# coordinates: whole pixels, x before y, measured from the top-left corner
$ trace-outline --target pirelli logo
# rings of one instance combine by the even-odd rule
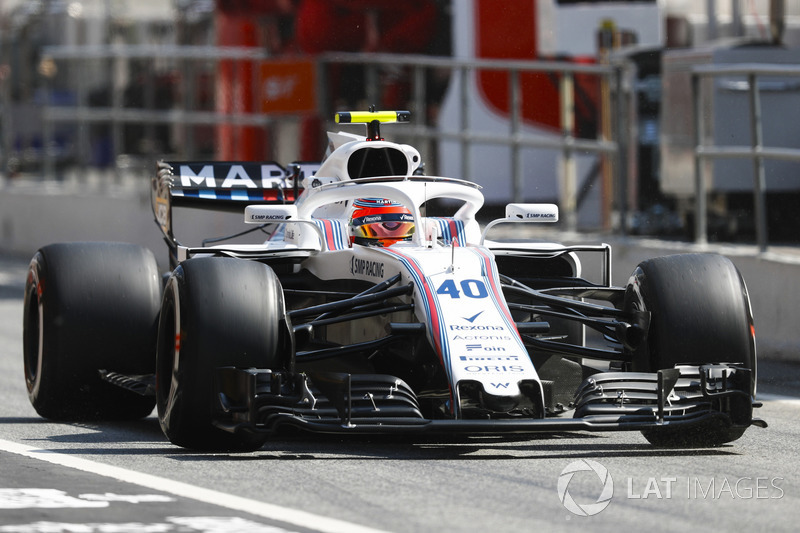
[[[465,362],[472,362],[495,361],[519,361],[519,356],[515,356],[511,355],[510,356],[496,355],[472,355],[468,356],[460,356],[459,359]]]

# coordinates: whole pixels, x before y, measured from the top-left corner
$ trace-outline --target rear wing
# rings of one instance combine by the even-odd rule
[[[319,163],[294,162],[286,168],[275,162],[178,162],[158,161],[156,174],[151,183],[151,203],[155,219],[170,244],[177,244],[172,229],[172,207],[193,207],[225,211],[244,212],[245,205],[262,204],[292,204],[302,191],[303,179],[313,176],[320,167]]]

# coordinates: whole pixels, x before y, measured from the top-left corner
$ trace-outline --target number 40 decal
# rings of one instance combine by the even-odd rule
[[[465,279],[460,281],[460,292],[454,279],[446,279],[437,290],[437,294],[450,296],[452,298],[460,298],[462,292],[467,297],[476,299],[488,297],[488,292],[483,281],[476,279]]]

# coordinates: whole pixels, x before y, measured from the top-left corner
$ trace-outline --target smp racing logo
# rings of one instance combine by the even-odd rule
[[[377,261],[372,261],[353,257],[350,261],[350,271],[352,275],[362,275],[370,277],[383,278],[384,276],[384,263]]]

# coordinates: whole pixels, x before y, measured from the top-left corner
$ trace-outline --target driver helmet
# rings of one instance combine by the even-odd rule
[[[410,240],[414,232],[413,214],[401,204],[388,199],[380,198],[359,198],[353,202],[354,210],[351,217],[350,228],[351,242],[363,245],[388,247],[398,242]]]

